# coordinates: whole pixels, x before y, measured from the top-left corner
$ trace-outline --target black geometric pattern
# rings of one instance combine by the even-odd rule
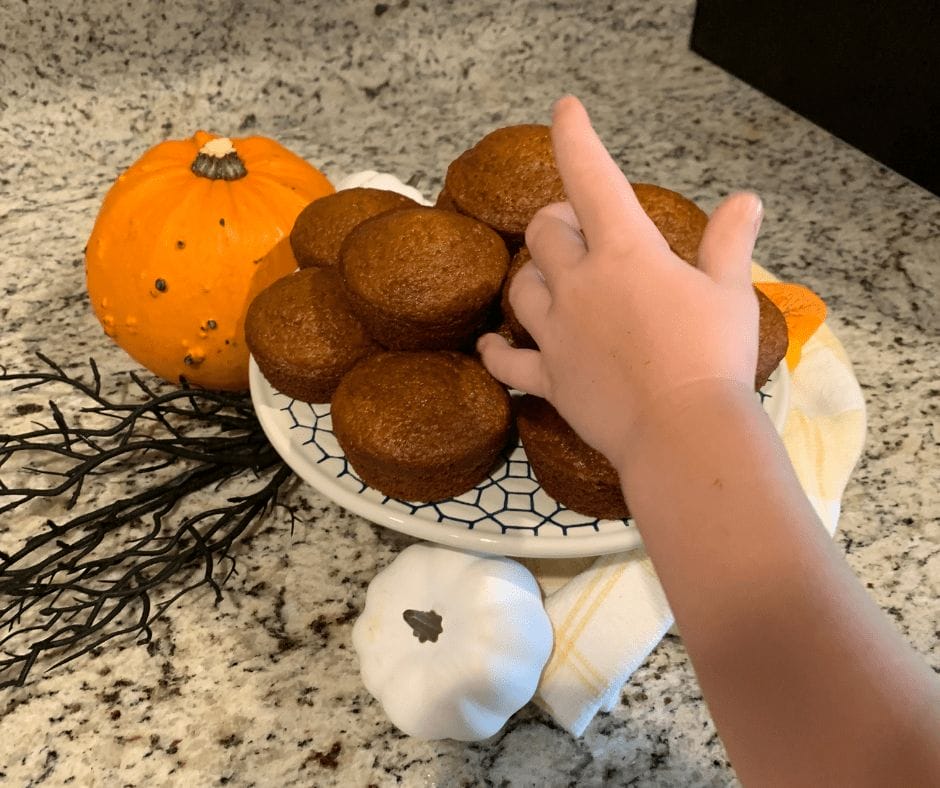
[[[408,502],[384,495],[366,485],[347,461],[333,433],[329,404],[313,405],[285,398],[283,409],[290,417],[293,429],[302,431],[304,437],[301,442],[310,459],[349,490],[387,507],[424,520],[462,526],[470,530],[484,528],[493,533],[527,532],[534,536],[549,528],[555,535],[566,535],[574,529],[600,530],[600,525],[596,519],[570,511],[553,500],[540,487],[520,445],[506,449],[501,461],[490,476],[471,490],[454,499],[435,503]],[[621,528],[634,526],[625,520],[615,522]]]

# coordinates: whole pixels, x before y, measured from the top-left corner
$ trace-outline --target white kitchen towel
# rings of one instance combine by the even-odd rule
[[[535,700],[574,736],[580,736],[599,710],[610,710],[618,704],[623,686],[671,627],[674,620],[650,561],[642,550],[600,557],[585,570],[583,561],[524,561],[538,578],[546,595],[545,604],[554,628],[555,647],[543,674]],[[825,324],[804,345],[801,359],[790,375],[790,409],[781,434],[799,479],[828,532],[834,534],[838,522],[842,493],[861,452],[866,432],[865,406],[859,385],[843,347]],[[755,264],[753,274],[754,281],[770,281],[774,278]]]

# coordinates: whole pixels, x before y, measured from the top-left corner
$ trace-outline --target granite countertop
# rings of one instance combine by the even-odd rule
[[[13,372],[38,369],[38,349],[76,370],[93,355],[109,391],[120,393],[135,366],[102,332],[84,295],[83,250],[102,197],[116,175],[155,142],[205,129],[233,135],[270,135],[334,176],[369,167],[399,174],[433,196],[450,160],[499,124],[547,121],[552,100],[567,91],[583,97],[604,139],[630,176],[682,190],[710,211],[728,191],[746,186],[762,194],[767,214],[755,257],[778,276],[812,286],[829,304],[831,325],[852,359],[870,410],[868,444],[844,498],[839,539],[855,572],[917,650],[940,670],[936,620],[940,573],[938,279],[940,201],[688,51],[692,0],[637,4],[637,12],[602,2],[331,3],[89,2],[68,13],[52,2],[17,2],[0,8],[0,71],[4,88],[0,101],[1,363]],[[575,740],[530,706],[493,739],[475,744],[417,742],[397,733],[361,685],[349,635],[369,580],[410,541],[345,512],[298,483],[285,495],[297,518],[293,531],[284,509],[275,510],[236,547],[237,569],[217,607],[209,590],[185,596],[154,628],[150,645],[112,644],[58,669],[34,671],[27,686],[0,691],[0,782],[10,785],[673,785],[723,785],[735,782],[680,640],[669,635],[623,689],[621,703]],[[9,550],[54,514],[50,508],[0,516],[0,549]],[[0,405],[5,430],[21,429],[37,415],[6,387]],[[103,502],[128,493],[133,483],[98,487]]]

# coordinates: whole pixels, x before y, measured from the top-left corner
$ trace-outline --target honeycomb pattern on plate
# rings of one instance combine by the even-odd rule
[[[304,431],[303,447],[326,474],[333,477],[346,488],[388,508],[430,521],[459,525],[472,530],[483,527],[498,533],[522,531],[537,535],[545,528],[555,529],[556,534],[567,535],[577,529],[600,531],[599,522],[595,519],[572,511],[560,505],[545,493],[537,482],[520,444],[506,450],[501,461],[488,478],[461,496],[437,503],[422,503],[403,501],[386,496],[363,483],[346,459],[333,433],[329,404],[313,405],[289,399],[283,409],[290,417],[293,429]],[[632,528],[632,524],[625,519],[622,526]]]
[[[308,404],[277,394],[277,398],[285,402],[281,409],[290,421],[290,429],[300,431],[302,447],[326,475],[333,478],[346,489],[388,509],[426,520],[496,533],[522,532],[537,536],[549,530],[553,536],[575,536],[609,530],[613,527],[635,528],[630,520],[601,521],[568,509],[555,501],[538,484],[521,444],[507,448],[502,459],[490,476],[472,489],[458,497],[435,503],[410,502],[392,498],[366,485],[348,462],[332,431],[330,408],[329,404]],[[770,395],[760,392],[762,401]]]

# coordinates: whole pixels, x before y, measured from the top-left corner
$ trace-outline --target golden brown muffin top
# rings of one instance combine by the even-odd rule
[[[757,295],[759,307],[759,333],[758,356],[755,377],[755,390],[759,390],[766,382],[785,356],[788,348],[788,332],[785,318],[777,306],[762,292],[758,289],[754,288]]]
[[[503,234],[522,235],[536,211],[547,204],[565,199],[564,188],[554,160],[549,127],[543,125],[527,124],[501,128],[491,132],[450,164],[447,171],[444,188],[449,198],[460,212],[477,218]]]
[[[283,357],[298,365],[320,367],[334,364],[337,354],[360,353],[363,348],[377,347],[350,309],[339,274],[334,268],[310,268],[295,272],[276,281],[256,296],[250,305],[246,317],[246,338],[250,351],[268,356]]]
[[[460,458],[491,450],[494,440],[503,440],[511,424],[509,394],[474,358],[455,352],[438,351],[434,352],[386,352],[371,356],[360,362],[343,378],[331,402],[334,430],[342,435],[347,453],[362,452],[379,461],[397,462],[423,469],[447,458]]]
[[[339,191],[317,199],[304,208],[298,216],[290,235],[291,248],[301,268],[316,266],[334,266],[338,264],[341,245],[351,230],[361,222],[387,211],[418,206],[416,202],[408,197],[391,191],[369,188],[353,188]]]
[[[391,317],[402,316],[425,322],[445,321],[454,314],[480,310],[497,297],[508,267],[508,253],[502,239],[485,224],[453,212],[430,208],[414,208],[386,213],[362,223],[351,232],[342,248],[340,269],[347,287],[360,298]]]
[[[678,193],[654,184],[634,183],[633,188],[642,208],[653,221],[675,254],[692,265],[696,265],[698,248],[708,221],[708,216],[695,203]]]

